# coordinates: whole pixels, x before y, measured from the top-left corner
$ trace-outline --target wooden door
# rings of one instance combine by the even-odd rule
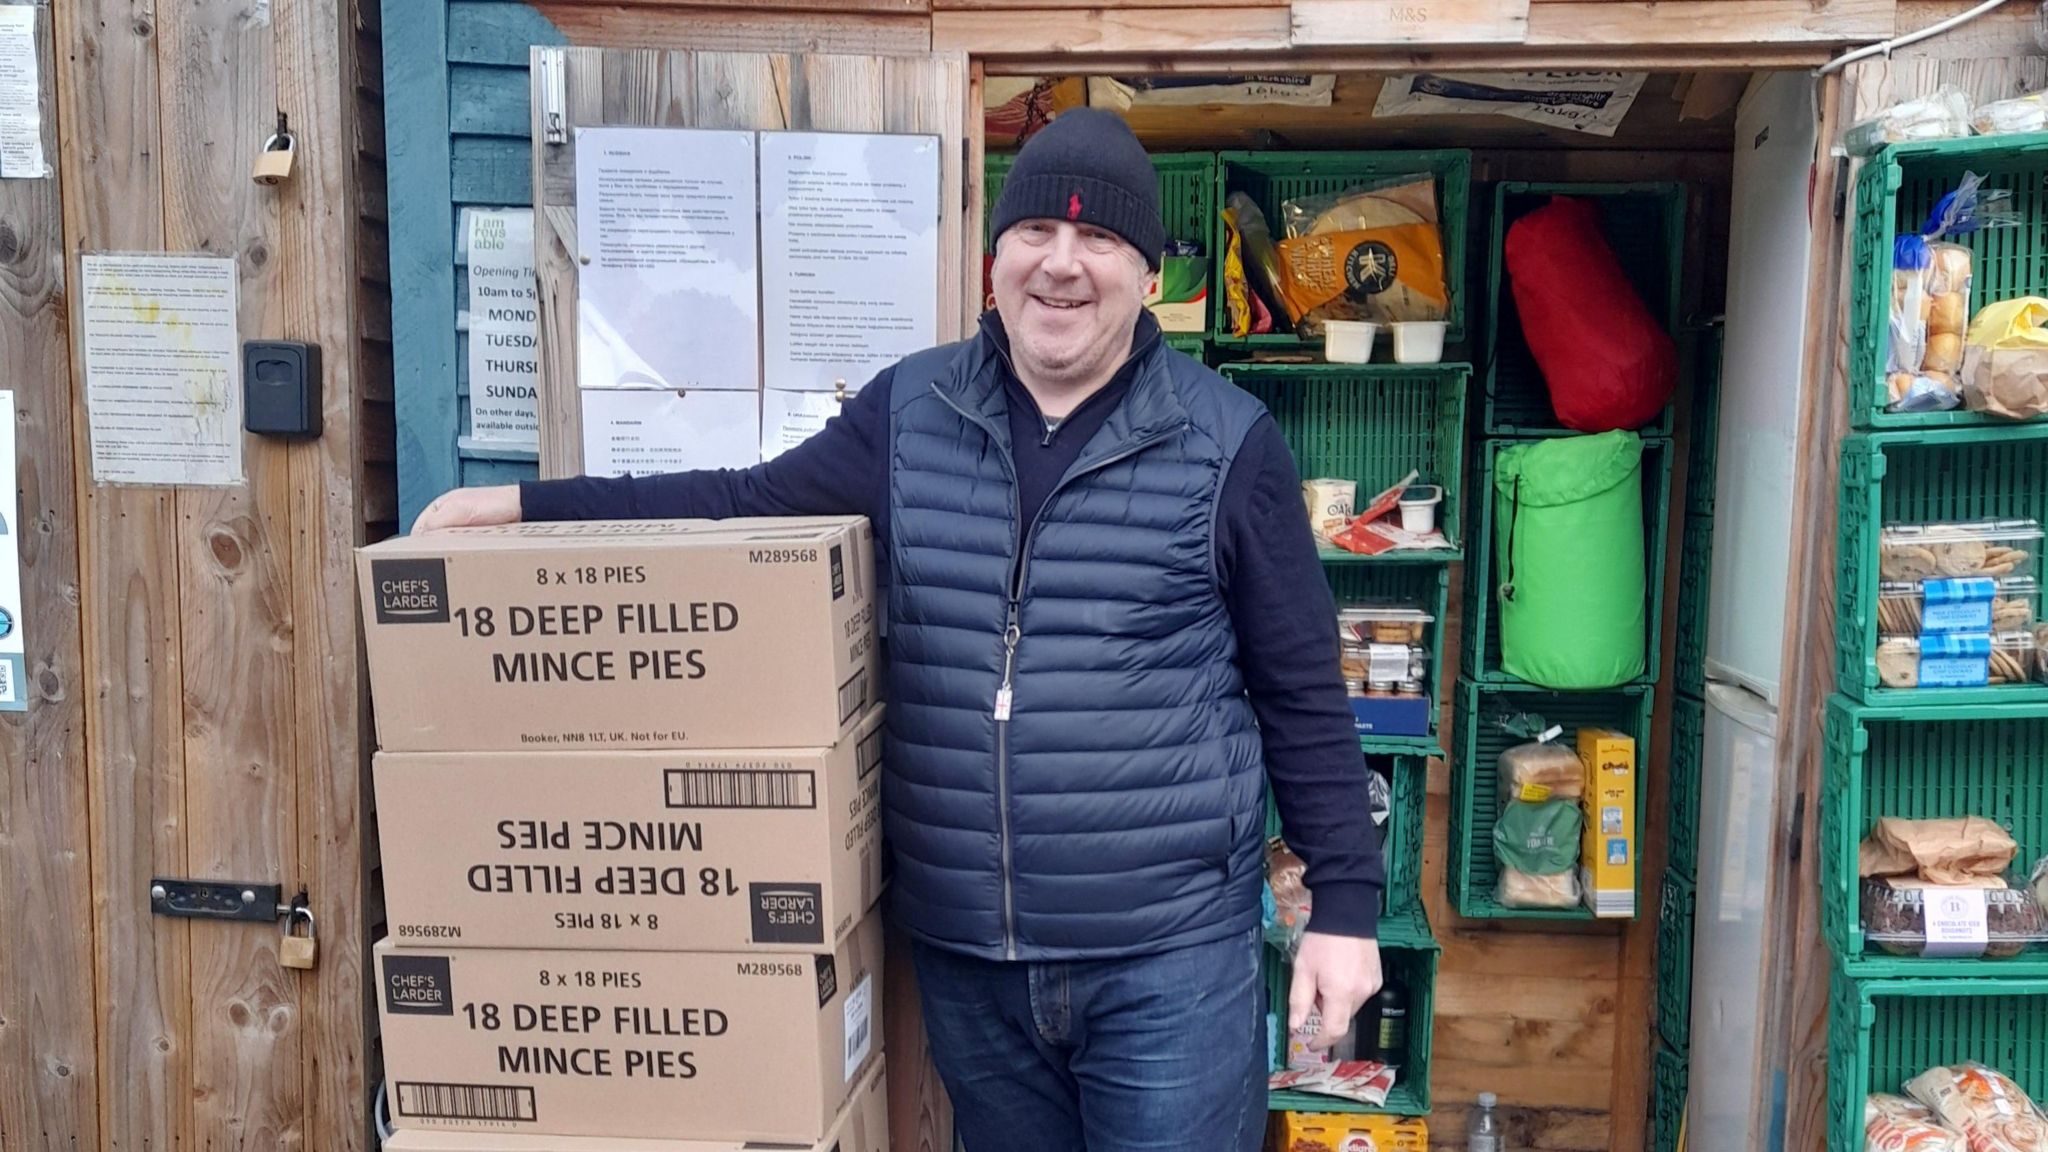
[[[968,270],[980,268],[981,166],[979,99],[964,56],[920,54],[886,56],[595,48],[536,48],[533,63],[533,147],[536,267],[540,296],[541,474],[550,477],[575,475],[582,467],[581,403],[577,383],[577,270],[575,128],[594,125],[933,134],[940,137],[942,189],[938,260],[938,329],[941,342],[956,340],[972,327],[980,307],[979,284],[969,283]],[[900,1152],[951,1152],[951,1113],[931,1065],[907,948],[892,934],[885,963],[884,1044],[888,1063],[891,1145]],[[550,144],[551,77],[558,75],[561,122]]]
[[[375,14],[351,0],[68,0],[36,9],[50,179],[0,182],[0,356],[17,399],[30,709],[0,718],[0,1145],[23,1150],[364,1149],[369,1143],[364,962],[365,704],[349,575],[354,547],[394,528],[388,329]],[[95,480],[77,280],[83,253],[191,253],[232,259],[238,276],[238,338],[310,341],[323,355],[322,436],[290,441],[242,434],[242,481],[222,487],[126,487]],[[150,889],[158,877],[272,883],[307,892],[320,926],[318,968],[304,973],[280,965],[278,925],[154,916]],[[298,142],[295,172],[276,187],[254,183],[251,164],[284,113]]]

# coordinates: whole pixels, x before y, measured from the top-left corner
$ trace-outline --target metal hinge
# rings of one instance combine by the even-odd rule
[[[551,145],[568,143],[568,126],[566,120],[566,99],[565,54],[559,46],[538,47],[536,54],[539,69],[538,94],[540,100],[543,142]]]

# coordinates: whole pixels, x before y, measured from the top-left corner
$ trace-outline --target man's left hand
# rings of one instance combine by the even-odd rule
[[[1309,1046],[1318,1051],[1329,1051],[1348,1032],[1354,1015],[1381,987],[1383,979],[1379,949],[1374,939],[1320,934],[1311,930],[1302,935],[1294,960],[1289,1002],[1289,1032],[1302,1030],[1312,1009],[1320,1016],[1320,1030]]]

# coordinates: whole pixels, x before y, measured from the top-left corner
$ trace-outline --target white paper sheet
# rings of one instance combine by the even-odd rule
[[[581,393],[584,435],[584,470],[589,475],[610,476],[716,468],[747,468],[760,461],[759,393],[703,390],[681,394],[671,391],[608,389],[587,389]]]
[[[936,343],[940,147],[936,136],[780,132],[761,135],[762,297],[766,387],[796,390],[857,390],[885,366]]]
[[[578,383],[583,389],[622,388],[759,390],[760,380],[755,134],[748,132],[673,129],[585,127],[577,129],[577,242],[580,258]]]
[[[762,462],[770,460],[801,443],[820,431],[831,417],[837,415],[844,404],[834,393],[769,389],[763,395],[760,453]]]
[[[158,485],[233,485],[242,481],[242,389],[237,318],[237,268],[233,259],[167,254],[84,255],[81,261],[84,360],[94,482]]]
[[[24,628],[18,533],[20,523],[18,490],[17,486],[14,393],[0,390],[0,467],[4,467],[4,477],[0,477],[0,711],[26,711],[29,691],[25,681]]]
[[[1506,116],[1596,136],[1613,136],[1633,104],[1646,77],[1641,73],[1601,72],[1552,72],[1548,73],[1463,73],[1452,75],[1428,73],[1388,76],[1382,84],[1373,112],[1375,118],[1427,115],[1483,115]]]
[[[42,147],[40,72],[35,33],[38,7],[25,5],[0,5],[0,178],[41,178],[50,175]]]
[[[539,432],[537,291],[534,270],[532,213],[530,209],[478,210],[468,212],[468,396],[471,441],[537,449]]]

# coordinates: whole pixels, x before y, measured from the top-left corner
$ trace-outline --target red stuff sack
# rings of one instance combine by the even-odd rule
[[[1622,429],[1635,430],[1654,421],[1669,402],[1677,380],[1677,352],[1674,341],[1640,298],[1600,231],[1597,208],[1588,200],[1560,196],[1514,223],[1505,236],[1505,263],[1525,340],[1548,386],[1554,412],[1565,427],[1591,433]]]

